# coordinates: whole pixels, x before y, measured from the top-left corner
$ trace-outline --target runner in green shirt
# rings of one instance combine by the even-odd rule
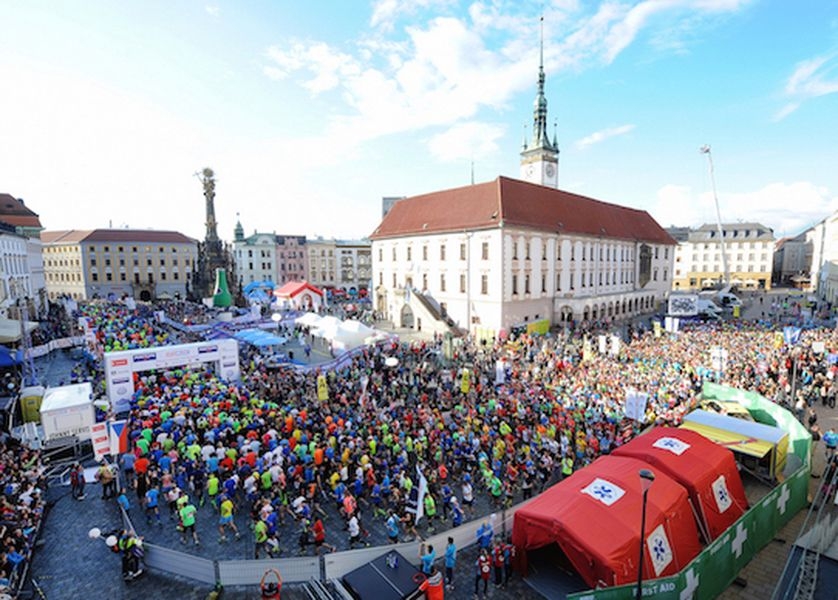
[[[209,497],[210,503],[213,507],[217,507],[216,502],[216,498],[219,492],[220,483],[218,478],[216,474],[212,473],[209,477],[206,484],[207,488],[207,494]]]
[[[255,542],[255,558],[259,559],[260,548],[264,548],[268,538],[267,531],[268,531],[268,527],[264,520],[259,519],[253,527]]]
[[[197,508],[186,499],[182,498],[183,502],[179,501],[180,507],[178,512],[180,517],[182,531],[181,532],[181,540],[182,544],[186,544],[186,537],[190,532],[196,546],[200,544],[196,529],[195,530]]]

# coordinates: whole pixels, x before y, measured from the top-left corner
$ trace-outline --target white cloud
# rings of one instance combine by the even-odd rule
[[[269,47],[266,54],[269,63],[262,68],[266,77],[276,80],[292,79],[313,94],[335,93],[335,102],[323,136],[333,139],[338,135],[347,135],[359,143],[382,136],[452,125],[463,119],[473,119],[483,106],[502,110],[513,95],[534,86],[537,49],[538,15],[521,14],[519,4],[510,0],[483,0],[470,3],[467,17],[444,16],[451,0],[379,0],[373,4],[371,22],[376,31],[353,44],[338,48],[318,41],[294,41]],[[604,1],[593,15],[585,14],[588,4],[577,0],[558,0],[545,9],[545,66],[549,73],[588,66],[591,62],[609,62],[634,41],[641,30],[652,26],[652,16],[665,13],[682,20],[698,14],[738,11],[749,0],[645,0],[632,6]],[[389,37],[396,19],[430,8],[443,15],[406,28]],[[631,130],[616,128],[582,141],[582,147]],[[561,39],[553,31],[572,32]]]
[[[835,53],[806,60],[797,64],[794,71],[787,81],[784,87],[784,94],[789,100],[774,116],[774,121],[780,121],[798,109],[806,100],[838,92],[838,78],[834,73],[838,64]]]
[[[442,133],[432,136],[428,144],[431,154],[441,161],[452,161],[460,159],[479,159],[489,156],[498,151],[498,140],[505,134],[505,127],[494,124],[471,121],[457,124]]]
[[[373,4],[372,14],[370,20],[370,25],[374,28],[378,28],[388,31],[393,29],[396,20],[403,15],[411,15],[421,10],[432,8],[438,9],[447,5],[455,4],[454,0],[376,0]]]
[[[205,11],[212,17],[217,18],[220,16],[221,10],[218,5],[205,5]]]
[[[643,30],[651,30],[652,44],[667,52],[676,49],[683,52],[685,38],[707,18],[721,14],[738,12],[753,0],[645,0],[633,5],[614,2],[603,2],[593,15],[579,20],[572,34],[565,40],[562,54],[564,64],[583,65],[593,57],[607,64],[611,63],[628,47],[634,42]]]
[[[626,124],[620,126],[604,129],[593,133],[575,142],[575,146],[579,149],[583,149],[599,143],[611,138],[627,134],[635,129],[635,124]]]
[[[838,197],[828,189],[806,181],[789,183],[775,182],[753,191],[735,192],[718,192],[722,222],[759,222],[773,229],[777,237],[797,234],[818,221],[838,210]],[[658,191],[656,201],[650,213],[663,226],[693,226],[716,222],[715,203],[711,192],[697,193],[688,187],[667,184]],[[793,211],[789,210],[790,205],[794,207]]]

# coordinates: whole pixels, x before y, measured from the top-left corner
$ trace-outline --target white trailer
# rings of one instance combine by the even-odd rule
[[[44,441],[48,442],[57,439],[75,437],[79,440],[85,440],[90,439],[90,426],[95,423],[95,412],[93,402],[92,385],[88,382],[77,384],[48,388],[45,393],[40,408],[41,422],[43,429]]]

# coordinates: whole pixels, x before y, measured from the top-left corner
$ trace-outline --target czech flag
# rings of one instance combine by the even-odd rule
[[[119,454],[128,452],[128,429],[126,420],[120,420],[118,421],[112,421],[108,422],[110,434],[110,454],[115,457]]]

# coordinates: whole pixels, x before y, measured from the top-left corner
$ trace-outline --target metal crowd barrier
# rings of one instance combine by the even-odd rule
[[[268,569],[277,569],[285,583],[306,583],[313,580],[323,583],[338,579],[391,550],[397,550],[416,566],[420,564],[419,543],[432,544],[437,551],[438,561],[442,560],[448,537],[452,537],[459,551],[477,543],[476,532],[485,521],[492,525],[496,537],[505,537],[511,530],[515,512],[530,501],[526,501],[510,508],[466,523],[458,527],[446,530],[428,538],[424,542],[416,541],[344,551],[316,556],[293,557],[277,559],[245,560],[215,560],[199,557],[189,553],[148,543],[144,543],[146,567],[154,570],[192,579],[209,585],[234,586],[257,586]],[[124,528],[135,531],[127,513],[120,508]]]

